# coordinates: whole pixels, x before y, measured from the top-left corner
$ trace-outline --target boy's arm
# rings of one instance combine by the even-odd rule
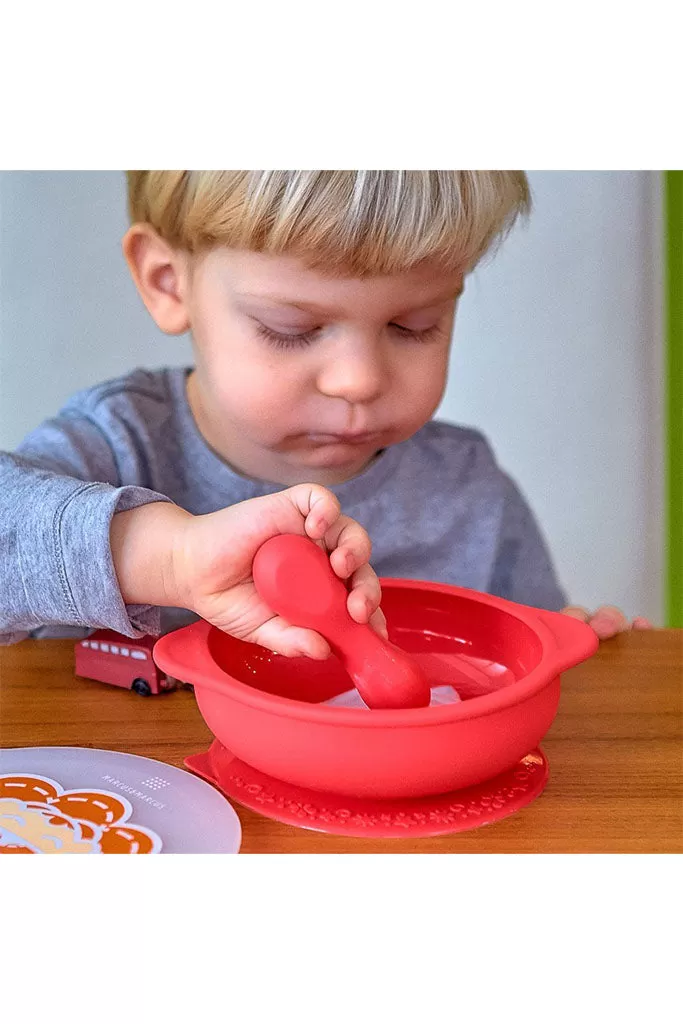
[[[566,596],[558,582],[551,557],[537,521],[523,496],[513,481],[507,475],[505,480],[506,490],[496,556],[488,589],[490,593],[518,603],[553,611],[561,611],[568,604]]]
[[[334,572],[348,583],[348,611],[357,622],[368,622],[386,637],[386,625],[379,606],[380,585],[369,564],[370,539],[359,524],[342,515],[337,498],[323,487],[305,484],[200,516],[192,516],[160,494],[139,486],[119,486],[112,453],[102,449],[97,427],[85,444],[87,420],[70,459],[66,438],[61,438],[54,455],[47,443],[42,458],[33,434],[30,457],[0,453],[0,644],[18,641],[40,626],[107,627],[129,636],[159,632],[160,606],[186,607],[236,637],[263,644],[285,655],[324,658],[330,654],[328,643],[315,632],[290,625],[267,607],[256,592],[250,571],[255,553],[268,537],[290,532],[309,536],[327,549]]]
[[[14,643],[42,626],[63,625],[91,628],[103,626],[130,636],[159,631],[159,608],[151,605],[125,605],[120,592],[109,543],[111,523],[115,514],[155,502],[169,502],[165,496],[139,486],[119,486],[115,457],[101,430],[85,417],[64,416],[51,420],[32,433],[14,454],[0,452],[0,643]]]

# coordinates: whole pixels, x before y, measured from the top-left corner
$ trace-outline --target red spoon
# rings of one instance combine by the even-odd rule
[[[254,583],[261,598],[278,614],[294,625],[315,630],[327,640],[345,668],[368,707],[375,709],[426,707],[430,702],[430,685],[410,656],[379,636],[369,625],[354,622],[347,609],[348,592],[343,582],[335,574],[326,553],[310,539],[293,535],[280,535],[267,541],[256,554],[253,565]]]

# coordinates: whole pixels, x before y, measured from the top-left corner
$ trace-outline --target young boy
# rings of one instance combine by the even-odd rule
[[[468,273],[529,207],[528,185],[522,172],[462,171],[150,171],[128,173],[131,227],[124,239],[124,253],[141,298],[160,329],[172,335],[192,330],[195,368],[138,371],[78,394],[1,462],[0,500],[2,522],[0,632],[7,643],[45,626],[109,627],[131,636],[167,628],[170,618],[159,609],[186,608],[236,635],[291,655],[327,656],[323,638],[275,619],[257,598],[250,576],[252,556],[267,536],[292,530],[326,542],[336,573],[351,580],[349,611],[383,631],[376,577],[367,563],[372,540],[374,569],[381,575],[439,580],[557,611],[566,605],[536,521],[515,484],[499,469],[485,439],[478,432],[430,420],[444,392],[456,305]],[[616,609],[571,609],[605,637],[630,626]]]

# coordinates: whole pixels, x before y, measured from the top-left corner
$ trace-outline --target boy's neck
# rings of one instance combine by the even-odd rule
[[[252,444],[240,436],[237,429],[225,424],[218,430],[204,406],[197,383],[196,373],[192,371],[186,379],[186,394],[189,407],[197,428],[205,442],[219,458],[238,474],[260,482],[281,484],[287,487],[303,483],[314,483],[329,487],[340,485],[356,477],[372,464],[381,452],[375,450],[368,459],[367,454],[355,464],[331,467],[311,467],[296,464],[296,454],[290,459],[285,454],[268,450]]]

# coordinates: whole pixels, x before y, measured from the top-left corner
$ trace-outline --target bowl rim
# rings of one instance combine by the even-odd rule
[[[373,710],[370,715],[362,709],[329,706],[324,703],[310,703],[268,693],[240,681],[219,666],[209,651],[209,635],[217,628],[203,619],[160,638],[154,648],[154,658],[162,669],[190,683],[198,690],[207,689],[259,711],[313,723],[361,728],[409,728],[440,725],[482,717],[524,703],[555,681],[562,671],[590,657],[598,647],[598,637],[589,626],[569,616],[523,605],[466,588],[428,581],[381,578],[382,589],[422,589],[458,597],[496,608],[514,617],[531,629],[541,643],[541,655],[538,663],[530,673],[498,690],[452,704],[422,708]],[[181,644],[183,649],[182,657],[176,650]]]

